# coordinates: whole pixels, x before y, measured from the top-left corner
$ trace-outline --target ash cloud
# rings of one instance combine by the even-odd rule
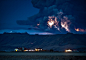
[[[85,0],[33,0],[31,1],[33,5],[33,7],[40,9],[39,13],[33,16],[29,17],[26,21],[24,20],[19,20],[16,22],[20,25],[30,25],[34,27],[38,28],[44,31],[48,31],[57,33],[72,32],[74,33],[75,32],[75,28],[82,28],[84,32],[84,29],[86,29],[86,23],[85,25],[86,21],[86,16],[85,18],[86,14],[86,11]],[[48,22],[48,21],[52,24],[53,24],[51,27],[49,27]],[[54,22],[54,24],[52,23]],[[53,22],[52,21],[53,19]]]

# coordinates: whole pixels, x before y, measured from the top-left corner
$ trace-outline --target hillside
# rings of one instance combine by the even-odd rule
[[[60,51],[68,48],[74,49],[81,48],[86,48],[86,34],[73,34],[67,33],[69,34],[64,34],[50,35],[30,35],[26,33],[21,33],[23,34],[19,33],[6,33],[4,34],[0,34],[0,50],[14,50],[14,48],[19,47],[21,47],[32,48],[32,49],[40,47],[41,48],[45,49],[49,49],[60,50]]]

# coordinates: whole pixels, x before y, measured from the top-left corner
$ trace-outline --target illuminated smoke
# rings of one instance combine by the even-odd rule
[[[68,28],[67,22],[63,22],[65,23],[61,22],[61,26],[66,29],[66,31],[70,32],[70,30]]]
[[[63,13],[62,10],[58,11],[56,16],[48,16],[48,22],[47,22],[49,27],[52,28],[53,25],[55,29],[56,28],[58,30],[62,29],[63,27],[66,31],[70,32],[69,26],[71,25],[71,21],[67,19],[69,19],[69,17],[67,16],[60,17],[64,14]],[[59,26],[60,23],[61,26]],[[62,27],[62,28],[61,29],[61,27]]]
[[[76,28],[74,29],[78,32],[86,32],[86,29]]]
[[[67,32],[70,32],[69,26],[70,27],[71,24],[71,21],[73,17],[69,15],[66,15],[66,16],[62,16],[64,14],[61,9],[58,11],[58,9],[57,9],[57,12],[56,15],[46,16],[46,17],[45,16],[42,18],[37,19],[40,24],[37,24],[37,26],[39,26],[39,28],[41,28],[41,29],[48,29],[51,30],[52,28],[53,30],[57,30],[59,31],[62,30],[64,28]],[[45,28],[46,27],[46,28]],[[50,28],[50,29],[49,28]]]
[[[49,27],[52,28],[53,25],[56,29],[57,28],[59,21],[57,21],[57,17],[53,16],[48,16],[49,20],[48,18],[48,22],[47,22]]]
[[[52,19],[48,21],[48,25],[51,29],[53,24],[54,26],[54,21]]]
[[[23,20],[25,21],[19,21],[21,22],[17,21],[18,24],[23,25],[31,25],[33,27],[40,29],[44,31],[49,31],[50,32],[52,31],[56,33],[60,32],[58,33],[69,32],[75,32],[73,33],[77,32],[75,31],[86,32],[86,29],[76,28],[75,30],[75,27],[79,27],[81,22],[80,21],[82,20],[85,24],[84,20],[86,20],[86,19],[83,18],[85,15],[86,17],[85,13],[86,15],[86,10],[84,10],[84,3],[82,7],[82,5],[78,5],[78,4],[82,3],[77,1],[82,1],[83,3],[83,0],[71,1],[73,0],[33,0],[31,1],[34,7],[39,9],[39,13],[36,14],[30,17],[29,17],[27,21]],[[84,23],[83,25],[80,25],[85,27],[82,28],[86,28],[85,25],[86,26]],[[79,19],[80,17],[81,19]]]
[[[69,21],[67,16],[64,16],[62,20],[61,18],[61,25],[64,29],[65,28],[66,31],[70,32],[69,28],[70,22],[71,24],[70,19]]]

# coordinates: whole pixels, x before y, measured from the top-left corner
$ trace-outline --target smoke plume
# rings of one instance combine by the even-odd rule
[[[39,28],[40,30],[52,32],[58,33],[71,32],[73,33],[78,32],[86,32],[86,24],[84,23],[86,23],[85,19],[86,21],[86,9],[85,11],[86,7],[85,4],[85,0],[32,0],[33,7],[40,9],[39,13],[33,16],[29,17],[26,21],[20,20],[17,21],[18,24],[23,25],[30,25],[34,27]]]

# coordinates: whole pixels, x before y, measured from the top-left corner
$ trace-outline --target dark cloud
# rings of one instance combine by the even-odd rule
[[[35,15],[30,17],[25,21],[18,20],[17,23],[21,25],[34,25],[32,26],[37,27],[45,31],[51,31],[58,32],[58,30],[60,34],[62,31],[62,33],[67,31],[70,32],[74,32],[75,30],[75,28],[79,28],[86,29],[86,23],[85,25],[86,21],[86,16],[85,18],[86,14],[86,11],[85,0],[33,0],[31,1],[33,5],[33,7],[40,9],[39,13]],[[50,27],[49,29],[48,23],[47,23],[49,19],[53,20],[51,19],[53,19],[55,23],[54,24],[51,29]],[[55,20],[56,18],[58,22],[56,24],[56,20]],[[49,18],[49,16],[52,17],[54,18],[50,18]],[[36,25],[39,24],[39,26]]]

